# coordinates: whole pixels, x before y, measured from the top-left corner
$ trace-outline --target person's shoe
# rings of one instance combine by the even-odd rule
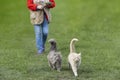
[[[39,49],[37,53],[39,54],[42,54],[44,51],[44,49],[40,50]]]

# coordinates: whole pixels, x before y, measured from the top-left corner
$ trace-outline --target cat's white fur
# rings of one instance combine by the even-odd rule
[[[70,65],[75,76],[79,76],[78,75],[77,71],[79,66],[81,62],[81,53],[79,53],[79,54],[75,52],[75,51],[74,43],[79,40],[77,38],[73,38],[70,43],[70,52],[68,56],[69,67]]]

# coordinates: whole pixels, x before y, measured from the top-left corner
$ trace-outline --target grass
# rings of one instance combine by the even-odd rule
[[[119,56],[120,56],[119,52],[120,44],[120,22],[119,24],[120,19],[119,0],[102,0],[98,1],[94,0],[65,0],[64,2],[57,0],[56,1],[56,6],[55,8],[51,10],[53,19],[50,25],[49,30],[49,34],[48,39],[53,38],[55,38],[58,44],[58,50],[62,52],[63,60],[62,66],[62,70],[59,74],[59,72],[50,70],[49,65],[48,67],[47,59],[46,57],[49,50],[50,45],[46,42],[46,51],[43,55],[39,56],[36,56],[36,51],[34,33],[33,27],[30,23],[29,18],[29,12],[27,8],[26,7],[26,0],[16,1],[17,0],[8,1],[10,0],[3,1],[1,0],[0,3],[1,10],[0,11],[0,80],[120,80],[120,60]],[[69,43],[70,41],[74,36],[80,40],[75,44],[77,52],[82,52],[82,63],[78,71],[79,75],[76,79],[73,75],[72,71],[68,69],[67,60],[67,56],[69,53]]]

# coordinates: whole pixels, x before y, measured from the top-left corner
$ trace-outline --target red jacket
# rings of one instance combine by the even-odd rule
[[[37,4],[35,4],[34,5],[33,0],[27,0],[27,6],[30,10],[35,11],[37,10]],[[51,8],[55,7],[55,3],[54,0],[48,0],[53,4],[49,6],[46,7]]]

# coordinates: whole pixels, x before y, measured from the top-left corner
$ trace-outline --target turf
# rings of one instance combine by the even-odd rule
[[[26,0],[16,1],[18,0],[6,0],[2,1],[2,0],[0,2],[0,8],[1,6],[0,13],[0,80],[120,80],[120,49],[120,25],[119,20],[120,22],[120,15],[119,17],[120,12],[119,5],[120,1],[118,0],[98,0],[100,1],[94,0],[66,0],[64,1],[56,0],[56,7],[53,9],[51,9],[52,17],[52,21],[49,26],[49,32],[48,39],[53,38],[55,38],[57,42],[58,48],[58,50],[62,52],[63,61],[62,64],[62,70],[60,73],[56,71],[51,70],[48,65],[46,56],[48,55],[50,45],[46,41],[46,50],[44,54],[42,55],[36,55],[35,38],[34,33],[34,29],[30,22],[29,17],[29,12],[26,6]],[[70,40],[75,37],[79,39],[79,40],[80,41],[75,44],[76,50],[77,52],[81,52],[82,54],[82,63],[79,68],[78,73],[79,73],[79,77],[75,78],[71,70],[69,70],[67,62],[67,57],[69,53],[69,44]]]

